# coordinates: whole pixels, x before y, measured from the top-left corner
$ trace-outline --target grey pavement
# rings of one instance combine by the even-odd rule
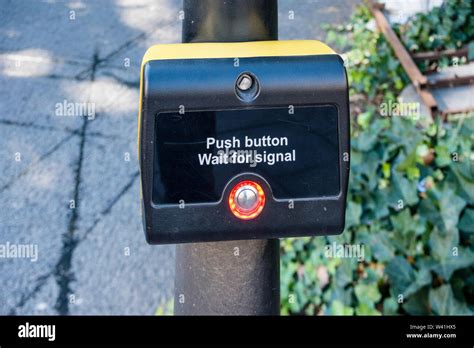
[[[36,245],[38,259],[0,257],[0,314],[154,314],[159,306],[173,297],[174,246],[150,246],[146,244],[141,225],[136,141],[139,74],[140,61],[146,49],[153,44],[179,42],[181,26],[178,14],[181,8],[181,0],[134,0],[68,1],[0,0],[0,246]],[[342,0],[280,0],[280,39],[325,39],[322,23],[342,23],[358,1]],[[87,112],[68,116],[60,113],[58,104],[85,103],[95,112],[87,117]]]

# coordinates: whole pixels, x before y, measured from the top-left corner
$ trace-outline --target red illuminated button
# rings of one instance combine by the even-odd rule
[[[263,209],[265,204],[265,195],[261,186],[253,181],[244,181],[237,184],[232,190],[229,196],[229,206],[233,214],[240,219],[248,220],[257,217]]]

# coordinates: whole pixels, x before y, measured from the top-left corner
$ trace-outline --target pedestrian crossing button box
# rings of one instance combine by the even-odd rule
[[[265,41],[238,43],[196,43],[152,46],[144,55],[141,72],[139,124],[139,149],[142,214],[147,241],[152,244],[180,243],[248,239],[260,239],[337,234],[343,232],[349,169],[349,109],[347,80],[343,60],[329,47],[318,41]]]

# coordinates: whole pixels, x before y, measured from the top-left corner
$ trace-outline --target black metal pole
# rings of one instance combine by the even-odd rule
[[[176,315],[278,315],[280,298],[279,261],[279,239],[257,240],[205,243],[187,244],[177,245],[176,250],[175,299],[174,310]],[[228,42],[278,40],[277,0],[184,0],[183,42]]]
[[[277,0],[184,0],[184,17],[182,35],[182,42],[232,42],[251,41],[278,40],[278,11]]]

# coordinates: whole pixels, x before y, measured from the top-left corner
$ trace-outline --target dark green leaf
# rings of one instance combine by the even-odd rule
[[[436,289],[431,289],[429,293],[429,301],[432,309],[436,314],[441,315],[470,315],[472,314],[466,304],[459,301],[455,299],[450,285],[446,284]]]
[[[411,182],[399,173],[395,172],[396,173],[392,173],[392,182],[394,189],[394,194],[393,196],[394,200],[393,204],[397,204],[398,200],[402,200],[404,205],[413,205],[417,203],[419,199],[417,192],[417,182]]]
[[[451,254],[443,260],[434,260],[431,269],[442,277],[446,280],[449,280],[454,272],[460,269],[472,266],[474,266],[474,253],[470,249],[466,248],[458,247],[457,254]]]
[[[463,231],[469,233],[474,233],[474,209],[466,209],[459,223],[458,224],[458,228]]]
[[[355,294],[359,302],[365,303],[368,304],[372,304],[372,305],[380,301],[381,297],[381,295],[378,288],[376,283],[366,284],[362,284],[360,283],[355,286],[354,291],[355,289]]]
[[[436,227],[430,234],[430,239],[431,253],[434,258],[441,261],[449,258],[453,253],[453,248],[458,246],[459,240],[459,233],[456,228],[448,230],[444,233],[440,232]]]
[[[386,315],[396,315],[398,310],[399,305],[395,299],[390,297],[391,298],[386,298],[383,302],[383,314]]]
[[[459,219],[460,214],[464,207],[465,207],[466,203],[462,198],[455,194],[454,190],[448,185],[444,185],[441,193],[439,202],[440,208],[440,212],[442,219],[444,223],[444,230],[445,232],[456,230]]]
[[[390,239],[386,231],[381,231],[377,233],[372,233],[366,237],[369,237],[364,241],[370,249],[372,254],[375,258],[377,260],[381,262],[386,262],[394,258],[394,252],[395,248],[394,248]]]
[[[349,201],[347,205],[346,212],[346,229],[350,228],[350,227],[359,225],[360,223],[360,219],[362,212],[362,208],[361,204],[353,202],[354,201]]]
[[[396,256],[393,260],[389,262],[385,270],[390,282],[394,296],[402,295],[406,296],[404,293],[416,279],[416,275],[413,269],[406,259],[400,256]]]
[[[430,308],[428,300],[429,287],[424,287],[414,294],[409,297],[402,305],[403,309],[410,315],[426,315],[430,314]]]

